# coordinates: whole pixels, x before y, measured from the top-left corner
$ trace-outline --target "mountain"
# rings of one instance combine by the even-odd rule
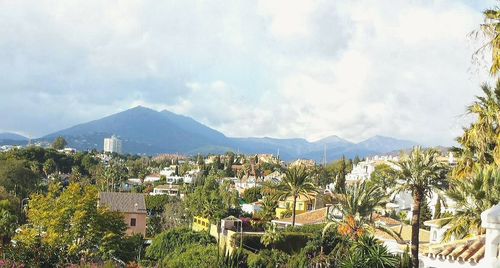
[[[239,138],[227,137],[222,133],[198,122],[192,118],[164,110],[160,112],[145,107],[140,106],[96,120],[81,124],[44,136],[37,140],[52,142],[57,136],[64,136],[70,146],[79,150],[102,149],[104,138],[116,135],[123,141],[123,149],[125,153],[153,155],[163,153],[201,154],[216,153],[223,153],[227,151],[237,151],[248,154],[261,153],[275,154],[279,153],[281,158],[285,160],[291,160],[299,158],[313,159],[317,161],[322,161],[326,152],[327,161],[338,159],[343,155],[350,157],[358,156],[363,157],[412,147],[415,143],[410,141],[394,139],[389,137],[375,136],[359,143],[353,143],[337,136],[330,136],[314,142],[310,142],[302,138],[280,139],[267,137],[255,138]]]
[[[404,149],[411,148],[419,144],[412,141],[396,139],[394,138],[382,136],[377,135],[372,137],[357,144],[356,145],[357,148],[371,150],[379,152],[389,152]]]
[[[177,152],[181,153],[213,151],[223,151],[227,150],[228,139],[221,133],[207,127],[187,117],[166,111],[158,112],[154,110],[140,106],[96,120],[56,132],[43,137],[42,140],[52,140],[61,135],[66,138],[70,146],[83,150],[96,148],[100,149],[103,148],[103,139],[112,135],[118,135],[123,141],[124,151],[128,153],[141,154],[156,154],[168,152]]]
[[[19,141],[26,141],[30,140],[28,138],[18,134],[9,132],[2,132],[4,133],[0,133],[0,140],[4,140]]]

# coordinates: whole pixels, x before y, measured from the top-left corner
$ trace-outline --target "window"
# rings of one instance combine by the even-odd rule
[[[130,226],[136,226],[136,219],[135,218],[131,218],[130,222]]]

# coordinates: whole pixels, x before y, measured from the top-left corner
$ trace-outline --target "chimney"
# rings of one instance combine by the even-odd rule
[[[481,213],[482,227],[486,229],[485,249],[485,253],[482,265],[485,267],[489,267],[500,268],[500,260],[498,257],[498,253],[500,242],[500,203]]]

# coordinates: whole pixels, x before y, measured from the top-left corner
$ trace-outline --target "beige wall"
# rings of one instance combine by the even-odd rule
[[[124,213],[124,220],[127,226],[126,234],[128,235],[137,234],[141,233],[144,237],[146,234],[146,214],[126,213]],[[136,226],[130,226],[130,223],[132,218],[136,218]]]

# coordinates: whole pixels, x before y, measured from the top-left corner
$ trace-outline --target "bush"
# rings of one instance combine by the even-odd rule
[[[153,240],[151,245],[147,248],[146,252],[146,256],[152,259],[159,260],[166,256],[175,250],[185,250],[189,247],[194,246],[191,244],[198,244],[204,246],[216,243],[215,239],[207,233],[203,232],[193,232],[192,230],[185,228],[175,228],[163,232],[156,236]]]
[[[203,245],[194,243],[196,244],[191,244],[184,249],[178,248],[166,256],[163,260],[163,266],[171,268],[179,268],[190,267],[205,268],[220,267],[217,264],[217,245]]]
[[[242,197],[246,203],[252,203],[256,201],[261,198],[262,198],[262,187],[253,187],[248,189],[243,192]]]
[[[266,268],[285,267],[290,257],[289,255],[279,250],[274,249],[270,250],[265,249],[261,251],[257,254],[249,254],[248,256],[247,263],[249,268]]]
[[[299,252],[313,237],[311,234],[305,233],[287,232],[283,232],[283,239],[277,243],[269,245],[269,248],[274,248],[282,251],[289,254],[294,254]],[[259,235],[244,235],[243,238],[243,244],[246,246],[256,250],[262,250],[267,248],[260,242],[261,236]],[[238,246],[240,237],[238,236],[233,240]]]

